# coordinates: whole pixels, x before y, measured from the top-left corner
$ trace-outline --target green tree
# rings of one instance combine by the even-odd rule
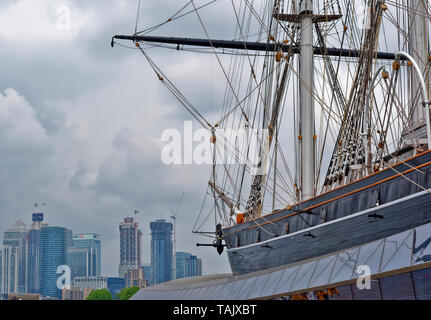
[[[87,300],[113,300],[111,293],[106,289],[98,289],[100,290],[95,290],[90,293],[86,299]]]
[[[120,292],[116,294],[116,297],[120,300],[129,300],[135,293],[139,291],[139,287],[138,287],[134,286],[136,287],[124,288],[120,291]]]

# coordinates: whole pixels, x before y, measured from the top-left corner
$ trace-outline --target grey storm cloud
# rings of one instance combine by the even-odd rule
[[[112,49],[110,45],[111,35],[134,32],[137,1],[124,0],[96,1],[11,0],[0,3],[0,59],[2,66],[0,81],[0,234],[17,219],[25,221],[29,226],[34,202],[46,202],[46,219],[50,224],[68,227],[77,232],[97,232],[103,235],[103,274],[116,276],[119,262],[119,239],[118,224],[127,214],[132,215],[135,208],[141,211],[138,218],[144,232],[143,257],[149,263],[149,222],[162,216],[168,219],[182,192],[186,194],[178,214],[177,251],[191,251],[204,259],[204,271],[211,273],[224,273],[230,271],[226,256],[218,257],[215,250],[197,249],[194,243],[207,240],[191,233],[202,204],[210,171],[210,167],[187,165],[168,166],[162,163],[160,156],[163,145],[160,140],[161,133],[168,128],[182,129],[184,120],[193,119],[158,81],[144,58],[138,51],[118,46]],[[148,52],[195,105],[215,121],[220,109],[225,83],[216,60],[209,55],[152,48]],[[183,5],[183,1],[143,1],[139,21],[139,28],[144,29],[163,21]],[[203,37],[204,33],[195,15],[190,15],[158,30],[154,34]],[[233,20],[220,21],[218,17],[228,10],[216,2],[213,8],[216,15],[201,11],[213,36],[234,38],[230,32]],[[59,30],[56,24],[58,17],[57,7],[65,4],[71,8],[71,30]]]
[[[116,276],[119,262],[119,240],[118,223],[135,209],[141,210],[138,218],[144,233],[143,257],[149,263],[149,222],[161,217],[168,219],[182,192],[187,193],[178,213],[177,251],[189,251],[203,258],[204,270],[208,273],[230,272],[226,254],[219,258],[215,250],[195,248],[195,243],[209,241],[191,233],[202,204],[211,170],[209,166],[183,165],[167,166],[161,162],[161,133],[169,127],[182,131],[184,120],[194,120],[160,82],[142,55],[131,43],[122,42],[113,49],[110,45],[113,34],[133,34],[135,27],[138,0],[1,0],[0,5],[0,195],[0,234],[19,218],[29,225],[34,202],[46,202],[44,209],[48,223],[70,228],[77,232],[95,232],[103,235],[103,274]],[[146,51],[168,77],[213,124],[220,116],[227,82],[214,55],[152,47]],[[236,23],[230,0],[218,0],[200,12],[210,37],[221,39],[241,39],[234,31]],[[137,30],[143,30],[165,21],[188,2],[183,0],[142,0]],[[196,15],[194,11],[186,16],[168,23],[153,31],[151,35],[207,38]],[[65,30],[58,29],[59,7],[65,5],[71,9],[71,29]],[[229,55],[219,55],[220,60],[229,74]],[[291,134],[279,138],[283,145],[291,146]],[[250,68],[245,63],[243,71],[246,76]],[[210,1],[194,0],[197,6]],[[251,25],[258,29],[260,24],[251,20]],[[212,231],[211,220],[205,231]],[[183,12],[192,10],[190,4]],[[257,7],[264,1],[255,1]],[[194,129],[200,126],[194,121]],[[204,208],[205,214],[212,208]]]

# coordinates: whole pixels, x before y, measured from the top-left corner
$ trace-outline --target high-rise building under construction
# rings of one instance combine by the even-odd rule
[[[124,218],[124,221],[119,223],[120,239],[120,255],[119,276],[123,278],[126,274],[129,269],[136,268],[140,267],[141,263],[141,241],[142,233],[138,227],[138,223],[132,218]]]

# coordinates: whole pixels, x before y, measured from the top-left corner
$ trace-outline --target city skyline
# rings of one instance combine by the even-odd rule
[[[151,259],[151,242],[150,219],[146,223],[140,222],[139,224],[142,232],[141,259],[141,266],[150,263]],[[118,277],[119,254],[120,246],[118,245],[118,250],[113,253],[109,252],[102,254],[102,263],[101,264],[102,268],[111,269],[111,271],[101,270],[101,273],[107,276],[114,277]],[[31,221],[33,214],[43,214],[45,222],[49,220],[45,217],[49,216],[45,212],[41,213],[42,210],[38,210],[23,216],[23,219],[15,219],[11,218],[12,223],[7,226],[0,229],[3,229],[0,234],[0,240],[3,240],[3,236],[4,232],[19,220],[24,222],[28,230],[30,230],[35,221]],[[216,250],[198,248],[195,246],[196,242],[192,242],[190,246],[183,247],[182,242],[180,241],[181,245],[177,246],[177,252],[185,251],[201,257],[204,253],[209,251],[212,252]],[[119,242],[118,227],[118,223],[125,218],[120,216],[114,228],[114,239],[110,239],[113,242]],[[114,267],[105,265],[107,264],[103,262],[105,260],[107,255],[113,255],[116,261]],[[84,232],[80,232],[76,231],[76,234],[99,234],[103,237],[100,233],[94,232],[87,226]],[[203,259],[203,269],[205,274],[211,273],[208,269],[205,259]],[[75,229],[72,227],[66,227],[66,229],[75,233]],[[155,217],[154,221],[160,219],[163,215],[159,215],[159,218]],[[56,224],[50,221],[49,225],[55,226]],[[181,234],[179,232],[176,239],[181,238]],[[164,215],[168,216],[168,214]],[[117,239],[115,239],[116,235]]]
[[[66,227],[54,226],[44,220],[44,213],[38,212],[31,215],[32,224],[28,227],[23,221],[18,220],[4,232],[0,253],[0,290],[4,300],[10,293],[29,294],[40,294],[44,297],[48,297],[60,299],[64,293],[58,287],[58,268],[65,266],[69,267],[72,284],[77,279],[90,279],[94,277],[117,278],[101,275],[102,263],[102,235],[94,233],[80,233]],[[193,276],[202,275],[202,260],[189,252],[178,251],[173,255],[173,224],[162,219],[149,222],[152,237],[151,244],[152,250],[150,263],[142,263],[141,258],[142,251],[140,240],[142,233],[134,219],[126,217],[123,222],[119,222],[120,230],[119,242],[123,243],[122,248],[119,253],[120,259],[119,271],[127,286],[138,286],[153,285],[176,279]],[[178,270],[177,277],[173,273],[173,262]],[[75,294],[72,290],[66,294]]]
[[[7,25],[0,29],[2,41],[1,59],[8,62],[2,71],[9,77],[0,77],[0,105],[3,112],[0,118],[0,149],[3,155],[0,165],[2,188],[0,195],[0,234],[18,219],[26,220],[35,203],[47,203],[43,208],[46,218],[54,225],[65,225],[71,229],[102,234],[108,246],[116,253],[119,249],[116,224],[128,214],[132,217],[134,209],[139,209],[138,222],[142,225],[143,243],[148,243],[150,230],[147,223],[163,216],[167,219],[183,191],[186,195],[177,214],[177,246],[185,251],[194,252],[204,257],[205,271],[211,273],[225,273],[230,270],[226,255],[220,256],[209,248],[196,250],[195,244],[207,239],[192,233],[193,223],[197,218],[205,196],[210,167],[189,165],[167,166],[161,160],[161,133],[167,128],[183,129],[184,121],[193,120],[181,108],[157,80],[143,77],[143,73],[150,72],[149,67],[137,52],[127,49],[112,49],[109,44],[113,34],[131,31],[136,17],[136,2],[118,1],[107,7],[101,0],[89,2],[69,1],[72,17],[72,30],[59,30],[56,25],[58,0],[36,2],[17,0],[15,5],[8,1],[0,3],[0,21]],[[223,74],[214,74],[214,87],[203,86],[214,62],[209,61],[209,57],[191,53],[181,56],[171,52],[160,52],[159,59],[163,60],[172,80],[181,80],[189,96],[195,97],[194,102],[203,106],[210,112],[219,104],[224,91]],[[178,3],[166,2],[157,6],[149,2],[148,7],[141,11],[141,21],[151,26],[156,16],[168,16],[178,10]],[[200,31],[194,18],[184,26],[174,23],[171,32],[199,37]],[[114,276],[118,273],[117,255],[103,256],[104,273]],[[212,20],[219,36],[230,33],[229,27]],[[143,247],[143,261],[149,261],[149,247]],[[209,223],[205,231],[212,231],[215,227]],[[29,19],[28,13],[34,13],[37,18]],[[142,92],[153,92],[144,99]],[[221,15],[230,10],[219,10]]]

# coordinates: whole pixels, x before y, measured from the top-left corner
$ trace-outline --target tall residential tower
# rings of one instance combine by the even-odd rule
[[[39,267],[40,245],[40,230],[41,232],[44,217],[43,213],[32,213],[32,225],[29,231],[28,236],[28,257],[27,280],[27,293],[39,293],[40,288],[39,281]]]
[[[162,219],[160,219],[150,223],[151,235],[151,284],[153,285],[172,280],[173,244],[172,240],[173,224]]]
[[[124,278],[127,273],[128,269],[135,269],[140,267],[141,263],[141,240],[142,234],[141,230],[139,230],[137,221],[136,223],[133,218],[124,218],[124,221],[119,224],[120,238],[120,255],[119,276]]]

